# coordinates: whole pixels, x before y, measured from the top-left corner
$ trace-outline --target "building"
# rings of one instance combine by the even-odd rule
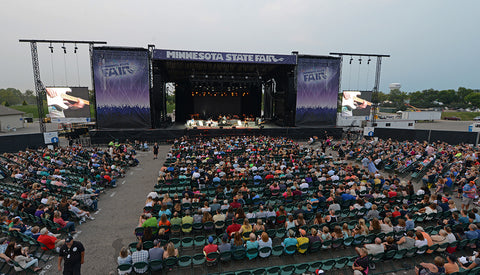
[[[24,126],[24,112],[20,111],[0,105],[0,131],[3,132],[16,131],[16,129],[25,127]]]

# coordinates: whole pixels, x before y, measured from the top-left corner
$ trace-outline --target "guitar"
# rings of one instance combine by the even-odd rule
[[[359,105],[362,105],[367,104],[365,105],[370,106],[373,104],[372,103],[366,100],[362,99],[358,97],[356,97],[362,93],[358,92],[349,92],[349,96],[347,99],[345,96],[343,97],[342,106],[347,106],[352,110],[357,109]]]
[[[54,106],[58,109],[63,109],[61,110],[69,109],[70,107],[67,103],[69,102],[67,101],[76,102],[80,102],[84,104],[82,105],[89,105],[89,101],[73,96],[66,94],[72,90],[68,88],[46,88],[47,90],[47,105],[50,106]],[[56,97],[51,97],[50,95],[54,90],[54,95],[56,92]]]

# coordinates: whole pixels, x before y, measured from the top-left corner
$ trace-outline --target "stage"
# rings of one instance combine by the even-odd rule
[[[111,141],[117,141],[122,142],[127,140],[131,141],[138,140],[142,141],[168,143],[178,138],[185,136],[190,138],[201,137],[234,136],[257,136],[261,135],[277,137],[282,136],[296,140],[306,140],[312,136],[325,137],[325,135],[332,136],[335,138],[341,138],[343,129],[339,127],[281,127],[271,123],[264,124],[263,127],[238,128],[226,127],[218,127],[188,128],[183,124],[176,124],[164,129],[130,129],[94,130],[90,130],[91,143],[99,145],[102,144],[107,144]]]

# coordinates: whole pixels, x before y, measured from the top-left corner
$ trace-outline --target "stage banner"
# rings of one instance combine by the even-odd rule
[[[149,69],[148,54],[147,50],[108,49],[94,48],[93,55],[93,61],[94,81],[96,98],[97,128],[151,128],[150,102],[149,91]]]
[[[252,63],[275,64],[296,64],[296,55],[261,54],[243,53],[210,52],[202,51],[164,50],[166,49],[155,49],[153,55],[153,59],[160,60],[194,61],[211,62],[238,63]]]
[[[369,116],[372,104],[371,100],[372,98],[372,91],[343,91],[342,98],[342,116]]]
[[[340,68],[340,58],[325,58],[305,57],[299,56],[297,67],[297,93],[296,116],[296,125],[310,125],[333,126],[336,124],[337,103],[339,90]]]

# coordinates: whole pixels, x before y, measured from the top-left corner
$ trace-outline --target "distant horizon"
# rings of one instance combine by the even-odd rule
[[[480,1],[474,0],[455,1],[437,0],[370,0],[366,1],[346,0],[342,1],[328,0],[246,0],[239,2],[213,0],[143,1],[141,5],[127,0],[79,1],[66,3],[60,0],[39,1],[24,0],[21,7],[14,1],[5,1],[0,22],[2,26],[2,50],[0,54],[0,87],[12,87],[22,91],[34,89],[30,47],[27,43],[19,43],[18,39],[56,39],[106,41],[108,46],[143,47],[154,44],[157,49],[169,49],[222,52],[291,54],[293,50],[305,55],[328,55],[332,52],[373,53],[391,55],[382,59],[379,91],[388,92],[389,83],[400,83],[403,91],[410,93],[429,89],[442,90],[465,88],[480,89],[479,65],[480,57],[480,36],[478,32],[478,12],[480,8]],[[48,44],[38,44],[38,50],[41,78],[45,86],[85,86],[92,88],[88,45],[78,45],[76,54],[73,45],[66,44],[66,55],[61,45],[55,43],[52,55]],[[375,59],[353,57],[350,63],[350,56],[345,56],[342,68],[341,90],[372,90],[375,77]]]

